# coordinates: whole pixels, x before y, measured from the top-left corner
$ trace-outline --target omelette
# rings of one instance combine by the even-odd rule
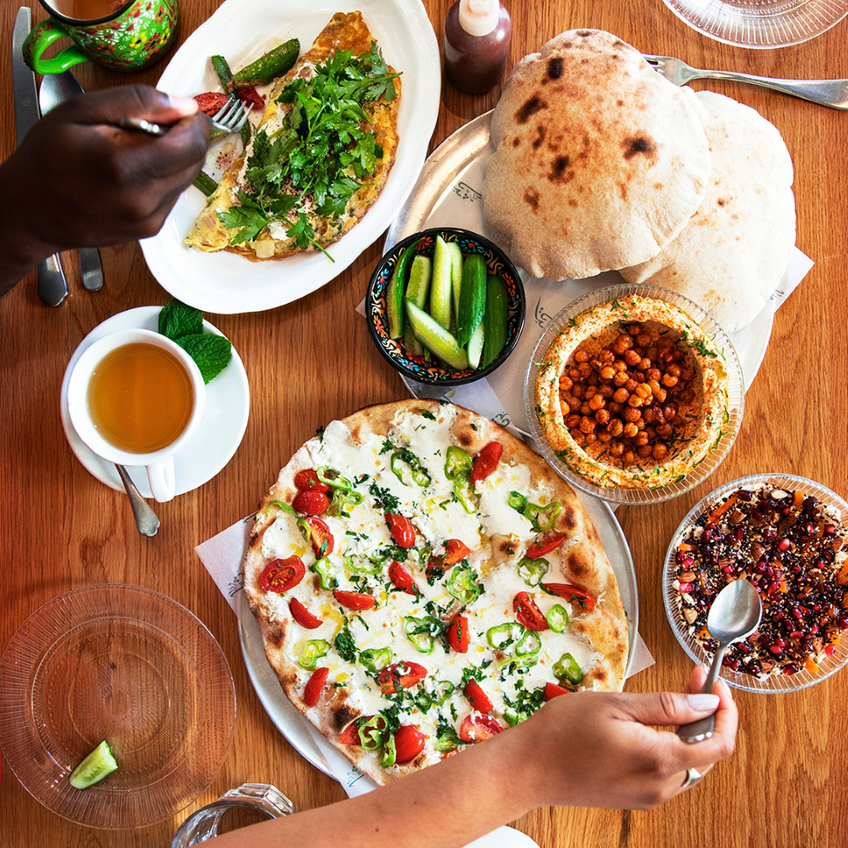
[[[186,237],[186,244],[204,252],[231,251],[254,261],[281,259],[299,252],[322,250],[350,231],[380,194],[395,160],[398,142],[397,120],[401,86],[399,76],[384,60],[360,12],[336,13],[311,46],[285,75],[275,80],[260,121],[243,154],[228,168]]]

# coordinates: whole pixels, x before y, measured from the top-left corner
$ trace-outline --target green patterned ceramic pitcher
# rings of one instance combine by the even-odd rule
[[[133,71],[147,67],[163,57],[175,39],[178,22],[177,0],[136,0],[124,3],[109,16],[93,21],[78,21],[60,14],[45,0],[41,0],[42,4],[50,13],[51,17],[37,25],[30,32],[23,46],[23,53],[27,65],[39,74],[60,73],[82,62],[93,60],[114,70]],[[75,43],[50,58],[43,58],[44,52],[54,41],[69,36]]]

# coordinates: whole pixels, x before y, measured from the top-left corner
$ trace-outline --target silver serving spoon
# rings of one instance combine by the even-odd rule
[[[707,626],[710,633],[719,643],[701,693],[711,693],[713,685],[719,677],[723,657],[728,647],[734,642],[749,636],[759,627],[762,614],[762,605],[758,591],[748,580],[741,579],[728,584],[717,596],[708,614]],[[678,736],[686,742],[698,742],[713,736],[715,724],[715,714],[681,726],[677,730]]]
[[[66,100],[84,93],[83,89],[69,70],[59,74],[48,74],[43,77],[39,92],[39,104],[42,115],[46,114],[53,108]],[[103,271],[98,248],[81,248],[78,250],[81,275],[84,288],[89,291],[99,291],[103,285]]]
[[[124,466],[116,464],[116,468],[122,481],[131,503],[131,506],[138,530],[142,535],[150,537],[156,535],[160,525],[159,519],[148,504],[143,498],[130,477]]]

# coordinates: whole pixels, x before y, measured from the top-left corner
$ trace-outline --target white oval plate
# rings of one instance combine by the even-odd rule
[[[438,113],[441,78],[439,50],[431,24],[420,0],[339,0],[304,3],[299,0],[228,0],[184,42],[161,76],[157,87],[171,94],[187,96],[221,88],[209,59],[212,54],[222,54],[235,70],[281,42],[297,36],[304,52],[335,13],[360,10],[388,63],[403,73],[398,129],[400,140],[396,160],[382,193],[359,223],[328,250],[334,261],[319,253],[300,253],[284,260],[255,263],[231,252],[202,253],[186,246],[183,240],[206,201],[201,192],[192,186],[180,197],[157,236],[140,242],[147,264],[161,286],[178,299],[204,311],[226,314],[260,311],[278,307],[309,294],[334,279],[385,231],[406,199],[421,170]]]
[[[198,488],[218,474],[230,460],[241,442],[248,420],[250,401],[248,379],[242,362],[234,348],[229,365],[207,385],[206,409],[198,433],[175,458],[176,496]],[[98,339],[112,332],[136,328],[158,330],[158,317],[162,307],[150,306],[132,309],[112,316],[89,333],[74,353],[66,369],[60,392],[60,412],[65,435],[74,453],[86,469],[101,482],[117,491],[125,491],[115,466],[93,452],[83,443],[72,424],[68,410],[67,393],[71,370],[85,349]],[[152,497],[145,469],[133,467],[127,470],[144,498]],[[204,320],[204,331],[222,335],[213,325]]]

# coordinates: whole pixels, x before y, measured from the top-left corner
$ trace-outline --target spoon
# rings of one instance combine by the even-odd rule
[[[711,693],[713,685],[719,677],[723,657],[728,647],[734,642],[745,638],[752,634],[759,626],[762,614],[762,605],[758,591],[749,581],[742,579],[730,583],[718,594],[708,614],[707,627],[711,635],[719,642],[707,677],[701,693]],[[713,736],[715,721],[715,714],[681,726],[677,730],[678,736],[685,742],[698,742]]]
[[[56,106],[68,99],[84,93],[83,89],[69,70],[59,74],[48,74],[43,77],[39,92],[39,104],[42,115],[47,113]],[[89,291],[99,291],[103,285],[103,271],[99,253],[97,248],[80,248],[78,251],[81,275],[84,288]]]
[[[116,468],[120,476],[131,503],[131,506],[138,530],[142,535],[150,537],[156,535],[160,525],[159,520],[151,508],[143,498],[130,477],[124,466],[116,464]]]

